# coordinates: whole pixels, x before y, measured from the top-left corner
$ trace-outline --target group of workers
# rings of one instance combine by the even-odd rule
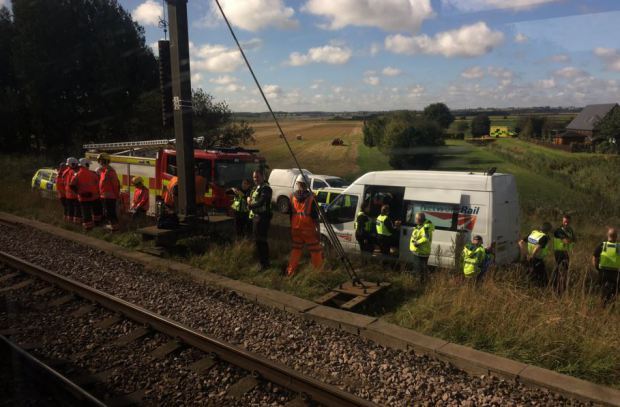
[[[90,162],[87,158],[77,159],[71,156],[60,166],[57,181],[58,196],[63,205],[65,221],[81,224],[86,231],[105,221],[108,230],[118,230],[117,201],[121,195],[118,177],[106,154],[101,154],[96,158],[99,165],[97,171],[90,170]],[[576,240],[569,215],[563,215],[561,226],[552,232],[551,224],[546,222],[519,241],[522,259],[527,265],[529,275],[536,284],[544,286],[550,283],[559,295],[567,287],[570,259]],[[262,171],[254,171],[253,176],[254,188],[250,180],[243,180],[240,189],[232,188],[232,210],[234,214],[237,236],[241,238],[253,237],[261,272],[270,267],[268,236],[272,215],[271,205],[272,191]],[[288,265],[285,272],[287,276],[293,276],[298,268],[304,245],[310,253],[312,265],[318,269],[324,264],[320,235],[318,204],[309,188],[304,176],[300,175],[296,181],[296,189],[290,198],[291,206],[290,220],[292,248]],[[392,247],[398,246],[400,221],[390,219],[390,204],[381,203],[379,214],[376,218],[371,217],[372,202],[365,202],[355,220],[355,236],[363,255],[372,254],[377,246],[384,257],[390,257]],[[617,296],[620,284],[620,246],[617,229],[609,227],[607,234],[607,240],[598,245],[592,256],[592,264],[598,272],[604,303],[610,303]],[[415,225],[411,234],[409,248],[412,255],[413,271],[419,273],[423,282],[427,277],[434,227],[422,211],[415,214]],[[493,245],[484,248],[482,236],[476,235],[464,246],[461,256],[463,277],[479,281],[493,262]],[[136,189],[129,209],[135,218],[144,216],[149,207],[149,192],[140,176],[131,180]],[[164,202],[172,211],[174,207],[177,180],[174,176],[164,192]],[[550,251],[553,247],[555,266],[550,279],[546,269],[545,260]],[[203,177],[197,176],[197,204],[204,203]]]
[[[57,195],[63,207],[65,222],[69,222],[82,225],[83,229],[87,231],[105,222],[105,228],[111,231],[115,231],[119,229],[117,209],[117,203],[120,197],[120,184],[116,171],[110,165],[110,160],[108,154],[98,154],[97,161],[99,166],[96,171],[90,170],[91,162],[88,158],[78,159],[74,157],[70,157],[59,166],[56,182]],[[149,205],[149,192],[141,177],[133,177],[132,182],[135,187],[134,195],[129,210],[133,217],[137,218],[145,215]]]
[[[569,274],[570,256],[576,241],[575,233],[570,224],[571,220],[570,215],[563,215],[561,226],[551,233],[553,228],[550,223],[544,222],[539,229],[535,229],[527,236],[522,238],[519,243],[521,250],[522,259],[526,261],[529,275],[538,285],[545,286],[550,283],[559,295],[567,288]],[[617,297],[620,286],[620,246],[617,229],[613,227],[608,227],[606,240],[597,245],[592,255],[591,264],[597,271],[602,297],[604,304],[609,304]],[[551,247],[553,251],[555,260],[555,266],[550,279],[546,269],[545,260],[550,251]]]
[[[231,192],[233,196],[231,208],[234,214],[237,236],[241,238],[246,237],[252,232],[260,265],[260,271],[264,271],[270,267],[268,240],[268,235],[272,214],[271,205],[272,191],[261,171],[255,171],[253,175],[254,189],[249,180],[243,180],[241,189],[233,188]],[[313,194],[309,191],[307,179],[301,174],[295,181],[295,190],[290,198],[290,208],[291,240],[292,248],[288,265],[284,273],[289,277],[294,275],[299,265],[304,244],[310,253],[312,265],[318,269],[322,267],[323,261],[322,247],[320,243],[320,235],[318,205]]]

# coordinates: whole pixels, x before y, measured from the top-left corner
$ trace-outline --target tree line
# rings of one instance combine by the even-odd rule
[[[5,7],[0,8],[0,119],[3,129],[0,133],[0,143],[4,152],[45,152],[52,155],[58,155],[76,148],[83,143],[148,139],[173,138],[172,128],[163,128],[158,61],[145,40],[144,30],[116,0],[12,0],[11,11]],[[194,127],[196,136],[206,136],[209,145],[227,145],[250,141],[254,138],[252,129],[246,123],[234,123],[232,112],[225,102],[216,103],[210,95],[199,89],[194,92]]]

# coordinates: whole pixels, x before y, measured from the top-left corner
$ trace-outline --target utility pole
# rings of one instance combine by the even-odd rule
[[[174,120],[174,128],[176,141],[177,175],[179,180],[178,185],[178,214],[181,221],[191,220],[196,214],[194,159],[192,119],[193,112],[191,97],[191,84],[187,10],[187,0],[166,0],[168,5],[168,12],[170,35],[170,50]]]

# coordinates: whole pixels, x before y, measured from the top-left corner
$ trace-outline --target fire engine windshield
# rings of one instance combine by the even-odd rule
[[[259,168],[260,164],[253,162],[218,161],[217,160],[215,167],[215,181],[217,185],[225,188],[236,187],[240,187],[243,179],[252,179],[252,173]]]

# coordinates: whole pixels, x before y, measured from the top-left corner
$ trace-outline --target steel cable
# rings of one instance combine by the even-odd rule
[[[284,141],[287,147],[289,152],[293,158],[296,166],[306,182],[311,193],[313,193],[307,178],[282,128],[266,96],[263,91],[250,63],[244,52],[238,39],[219,1],[220,0],[214,0],[233,38],[258,89],[277,127],[281,137]],[[332,226],[327,220],[325,213],[315,199],[314,202],[317,207],[320,219],[325,226],[330,242],[335,250],[338,257],[352,281],[356,285],[365,286],[359,278],[350,260],[346,254],[343,247],[338,238]]]

